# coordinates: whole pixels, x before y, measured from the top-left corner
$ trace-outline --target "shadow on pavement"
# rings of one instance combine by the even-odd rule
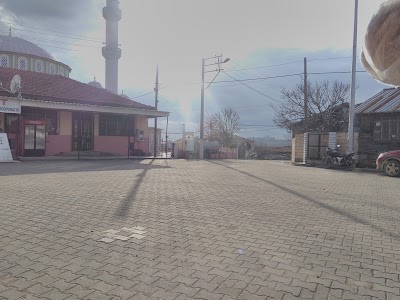
[[[276,187],[284,191],[292,194],[307,201],[317,205],[323,208],[346,217],[352,220],[357,223],[370,226],[372,228],[379,231],[383,234],[389,237],[400,241],[400,235],[391,232],[372,223],[353,214],[341,209],[324,203],[314,199],[308,196],[286,187],[276,183],[256,176],[250,173],[236,169],[232,167],[221,164],[217,162],[211,161],[207,162],[218,165],[243,174]]]
[[[154,160],[149,163],[145,163],[150,159],[146,159],[142,160],[84,160],[76,161],[78,160],[70,161],[33,161],[17,163],[8,163],[0,164],[0,176],[13,176],[17,175],[42,174],[52,174],[50,173],[58,174],[63,173],[86,172],[116,171],[131,170],[162,168],[169,168],[168,165],[151,165]]]
[[[152,164],[154,163],[154,159],[146,166],[150,166],[149,167],[144,169],[141,173],[137,175],[138,179],[136,183],[131,187],[130,191],[123,201],[121,203],[119,207],[115,213],[116,218],[125,218],[130,209],[130,208],[135,200],[136,200],[136,196],[143,181],[145,177],[147,172],[153,168]]]

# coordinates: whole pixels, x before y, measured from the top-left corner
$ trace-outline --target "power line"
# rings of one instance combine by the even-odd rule
[[[46,39],[34,37],[21,35],[16,35],[16,37],[26,38],[28,40],[36,40],[45,42],[49,42],[53,43],[62,44],[73,46],[79,46],[95,48],[99,49],[101,46],[100,47],[98,46],[89,45],[72,43],[64,41],[60,41],[56,40]]]
[[[279,129],[279,127],[270,127],[272,128],[260,129],[249,130],[247,129],[240,129],[240,131],[244,133],[249,132],[262,132],[275,129]]]
[[[319,72],[307,73],[310,75],[318,75],[335,74],[349,74],[352,72],[350,71],[333,71],[331,72]],[[361,70],[359,70],[355,72],[359,73],[366,73],[366,71]]]
[[[273,127],[276,126],[271,124],[267,125],[255,125],[243,124],[239,124],[239,126],[244,127]]]
[[[237,69],[225,70],[225,72],[234,72],[238,71],[251,70],[267,68],[283,66],[297,63],[301,63],[304,61],[302,60],[297,60],[295,61],[288,62],[286,63],[276,64],[264,66]],[[342,57],[337,57],[323,58],[307,59],[307,61],[319,61],[330,60],[334,60],[347,59],[352,57],[350,56],[344,56]]]
[[[280,101],[273,98],[265,94],[250,86],[239,80],[238,80],[232,76],[228,74],[223,71],[224,73],[225,74],[229,77],[235,80],[235,81],[239,81],[244,85],[256,92],[274,101],[279,102],[280,102]]]
[[[261,91],[265,91],[268,93],[272,91],[273,92],[279,97],[280,93],[273,87],[267,83],[265,81],[263,84],[255,82],[255,83],[253,82],[255,86],[261,89]],[[247,77],[254,77],[258,76],[254,73],[250,71],[239,71],[245,78],[239,78],[241,79],[245,79]],[[235,66],[237,66],[242,67],[238,64],[235,64]],[[266,89],[268,86],[269,90]]]
[[[292,74],[273,76],[267,77],[249,78],[245,79],[225,80],[217,81],[213,83],[228,83],[237,82],[250,81],[265,80],[278,78],[282,78],[296,76],[302,76],[302,72],[297,74]],[[335,74],[348,74],[352,72],[350,71],[331,71],[329,72],[312,72],[307,74],[312,75],[316,75]],[[357,73],[366,73],[366,71],[362,70],[358,70]],[[229,75],[224,72],[226,75],[232,78],[234,78]],[[218,87],[220,86],[215,86]]]
[[[74,37],[67,37],[68,35],[71,36],[87,39],[91,39],[87,41],[98,42],[102,42],[102,40],[96,39],[92,37],[81,35],[69,33],[65,32],[57,31],[46,29],[35,27],[22,25],[18,25],[14,23],[3,21],[2,22],[3,24],[14,25],[12,26],[21,27],[25,27],[27,28],[39,30],[47,32],[52,32],[60,34],[66,35],[67,38],[71,38],[72,39]],[[26,31],[41,34],[45,34],[45,33],[30,31],[22,29],[14,28],[11,29],[13,30]]]
[[[324,58],[308,59],[307,58],[307,62],[318,61],[333,60],[348,59],[353,57],[351,56],[346,56],[344,57],[338,57]]]
[[[207,90],[217,77],[219,75],[220,71],[218,71],[214,78],[212,80],[208,85],[206,88],[206,90]]]
[[[256,67],[249,68],[245,68],[234,70],[225,70],[225,72],[234,72],[238,71],[251,70],[267,68],[276,67],[281,66],[288,65],[296,63],[303,62],[301,59],[301,61],[299,60],[300,61],[295,61],[284,63],[271,65]]]
[[[299,76],[302,74],[300,73],[296,74],[292,74],[273,76],[266,77],[250,78],[245,79],[239,80],[241,79],[229,80],[224,80],[213,82],[216,83],[228,83],[238,81],[236,82],[250,81],[265,80],[269,79],[282,78],[295,76]],[[226,75],[232,78],[234,78],[233,77],[223,71]]]

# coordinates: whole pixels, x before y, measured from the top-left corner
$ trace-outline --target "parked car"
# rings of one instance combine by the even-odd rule
[[[396,151],[391,151],[383,153],[379,155],[376,161],[377,169],[382,170],[389,176],[396,177],[396,176],[400,176],[400,150],[394,150]]]

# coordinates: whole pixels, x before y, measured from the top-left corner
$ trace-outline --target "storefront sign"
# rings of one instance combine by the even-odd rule
[[[46,121],[44,120],[24,120],[24,124],[27,125],[46,125]]]
[[[7,135],[6,133],[0,133],[0,162],[4,162],[13,161],[13,160],[8,140]]]
[[[8,113],[21,114],[21,103],[19,99],[15,99],[4,97],[0,97],[0,113]]]

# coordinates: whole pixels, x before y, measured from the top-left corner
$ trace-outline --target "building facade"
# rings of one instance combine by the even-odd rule
[[[169,113],[157,111],[153,107],[142,104],[113,93],[105,89],[76,81],[64,76],[26,70],[20,68],[0,67],[0,81],[3,87],[9,87],[13,77],[18,74],[21,78],[21,98],[5,89],[0,90],[0,131],[7,133],[11,150],[14,158],[32,156],[47,156],[62,155],[80,152],[95,152],[110,155],[121,155],[126,156],[130,154],[139,153],[150,155],[149,146],[148,119],[155,117],[166,117]],[[18,52],[12,55],[18,56]]]
[[[357,125],[359,133],[359,164],[362,166],[373,166],[377,157],[381,153],[393,150],[400,150],[400,88],[389,88],[382,91],[356,107],[357,121]]]

